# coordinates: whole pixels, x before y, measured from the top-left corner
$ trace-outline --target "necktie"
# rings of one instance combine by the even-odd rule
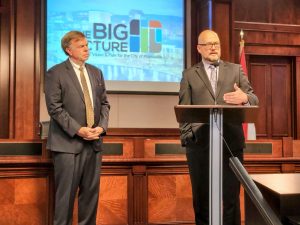
[[[215,66],[214,65],[210,65],[209,67],[211,71],[210,78],[211,85],[214,92],[214,93],[216,92],[217,82],[217,70]]]
[[[91,100],[89,93],[87,82],[84,75],[83,69],[82,65],[79,69],[80,71],[80,76],[84,97],[86,108],[86,115],[87,125],[88,127],[92,127],[94,123],[94,112]]]

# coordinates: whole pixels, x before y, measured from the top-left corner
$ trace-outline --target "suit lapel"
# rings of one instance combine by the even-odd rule
[[[204,66],[202,62],[200,63],[196,66],[196,71],[199,76],[202,80],[205,85],[213,98],[215,98],[215,95],[211,85],[210,81],[206,72],[204,68]]]
[[[77,90],[80,96],[84,103],[84,97],[82,89],[80,84],[73,67],[68,59],[67,61],[66,59],[65,63],[68,74],[72,81],[76,90]]]

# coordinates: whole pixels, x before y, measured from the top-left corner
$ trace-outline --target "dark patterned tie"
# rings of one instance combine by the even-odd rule
[[[86,108],[86,115],[87,125],[88,127],[92,127],[94,123],[94,112],[90,96],[87,83],[84,74],[82,65],[79,69],[80,71],[80,76],[84,97]]]
[[[212,88],[215,94],[216,91],[217,83],[217,70],[215,66],[214,65],[210,65],[209,67],[211,71],[210,76],[210,81]]]

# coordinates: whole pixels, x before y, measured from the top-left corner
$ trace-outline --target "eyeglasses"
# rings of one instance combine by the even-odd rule
[[[204,47],[208,49],[212,49],[213,47],[213,46],[217,49],[221,48],[220,47],[220,43],[218,42],[212,42],[214,43],[209,42],[207,43],[199,43],[198,45],[204,46]]]

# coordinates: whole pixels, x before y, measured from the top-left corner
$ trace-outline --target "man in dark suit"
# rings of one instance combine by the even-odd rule
[[[210,30],[205,30],[199,34],[197,49],[202,58],[201,62],[185,70],[180,85],[179,104],[184,105],[224,105],[228,104],[241,105],[245,104],[250,105],[257,105],[258,101],[247,78],[239,65],[220,60],[221,52],[219,36],[214,32]],[[186,153],[192,187],[194,212],[197,225],[209,225],[209,213],[209,125],[198,123],[180,123],[181,139],[182,145],[186,147]],[[240,209],[239,200],[240,186],[239,182],[229,167],[229,159],[230,155],[227,146],[223,144],[223,225],[240,225]],[[228,146],[235,156],[239,158],[242,163],[243,160],[243,149],[245,146],[245,142],[242,128],[242,124],[231,124],[225,123],[223,127],[224,137],[228,144]]]
[[[85,63],[89,56],[88,42],[83,33],[76,31],[70,31],[64,35],[61,41],[62,48],[69,58],[65,61],[56,65],[48,70],[45,77],[45,93],[48,112],[51,118],[47,143],[47,149],[51,149],[54,165],[55,187],[55,206],[54,225],[71,225],[75,198],[78,190],[78,225],[96,225],[96,220],[99,191],[100,171],[102,159],[100,153],[102,150],[102,136],[105,135],[107,129],[110,106],[107,98],[104,80],[102,73],[98,68],[87,63]]]

